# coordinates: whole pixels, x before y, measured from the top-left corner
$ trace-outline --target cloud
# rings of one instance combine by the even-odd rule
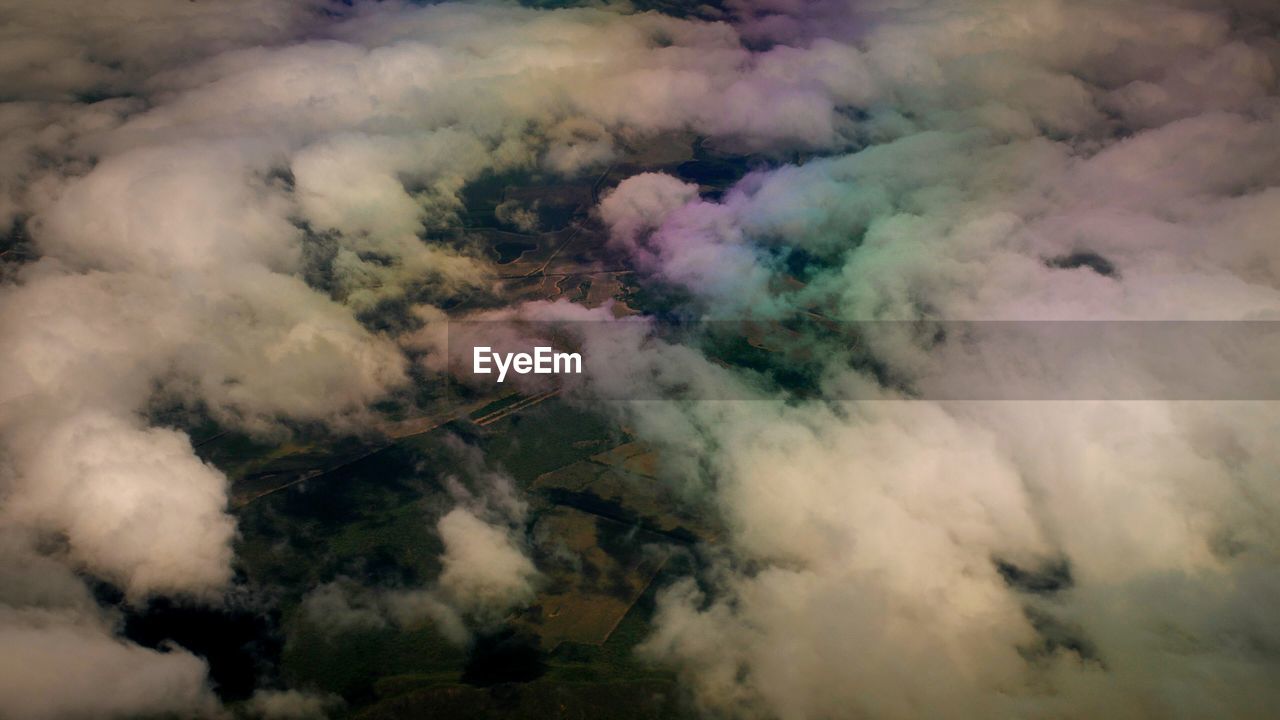
[[[1264,529],[1279,499],[1255,474],[1279,459],[1258,437],[1277,425],[1274,403],[1069,402],[970,403],[890,402],[838,402],[849,384],[867,396],[868,375],[849,365],[849,350],[819,326],[811,334],[826,401],[745,403],[726,413],[715,403],[637,403],[624,410],[629,425],[670,454],[691,457],[678,482],[704,489],[731,529],[726,550],[697,583],[680,582],[663,592],[647,656],[679,666],[705,709],[741,717],[846,717],[1263,716],[1275,697],[1262,677],[1276,670],[1275,625],[1259,613],[1275,599],[1274,537]],[[1246,18],[1233,23],[1216,11],[1138,2],[1111,6],[1047,3],[875,4],[831,26],[853,32],[878,97],[860,127],[872,143],[864,149],[752,173],[717,200],[699,198],[675,177],[647,176],[625,180],[600,206],[613,238],[651,278],[690,293],[701,313],[762,318],[813,310],[836,321],[984,319],[1243,319],[1275,317],[1278,299],[1272,251],[1252,230],[1274,209],[1274,45]],[[946,369],[947,353],[887,323],[860,326],[881,369],[910,378]],[[1052,388],[1033,361],[1048,345],[1008,356],[1004,379]],[[1145,387],[1151,378],[1133,356],[1110,370],[1121,387]],[[1188,341],[1181,350],[1207,371],[1233,352]],[[1065,259],[1097,256],[1110,272]],[[788,37],[824,31],[801,24],[787,26]],[[1086,41],[1065,28],[1099,27]]]
[[[429,620],[449,639],[460,645],[470,640],[470,629],[489,630],[499,625],[511,610],[526,605],[533,597],[541,576],[530,557],[525,537],[528,508],[508,475],[487,465],[482,453],[455,440],[450,441],[461,474],[446,477],[446,487],[454,505],[434,522],[444,549],[439,558],[442,570],[431,587],[392,591],[384,597],[389,614],[403,625]]]
[[[463,608],[481,614],[500,612],[532,597],[532,580],[537,573],[531,561],[513,542],[509,534],[486,523],[465,509],[457,508],[442,517],[437,526],[446,549],[442,557],[443,568],[439,581],[442,593]]]
[[[341,578],[316,588],[307,594],[302,603],[303,616],[312,624],[327,634],[335,635],[362,630],[377,630],[386,626],[386,620],[371,598],[365,597],[359,590],[358,585],[346,578]]]
[[[439,560],[441,571],[429,584],[417,587],[363,587],[357,579],[341,576],[310,591],[301,602],[305,621],[328,635],[382,629],[392,624],[408,628],[428,622],[450,642],[463,647],[471,642],[473,630],[488,631],[500,626],[510,611],[531,601],[541,577],[529,555],[524,535],[528,508],[507,475],[489,467],[480,451],[452,437],[447,442],[459,473],[444,476],[450,508],[432,520],[443,547]]]
[[[297,690],[258,690],[245,705],[251,716],[265,720],[281,720],[326,718],[335,707],[340,707],[342,703],[341,699],[334,696],[305,693]]]
[[[159,428],[138,428],[110,415],[86,415],[56,427],[24,466],[23,483],[5,510],[6,521],[56,529],[65,534],[70,559],[115,582],[136,598],[157,592],[217,590],[229,579],[230,544],[235,524],[225,514],[225,479],[221,473],[192,457],[189,439],[177,432]],[[153,544],[157,536],[167,539],[161,548]]]
[[[38,7],[17,3],[4,6],[6,53],[0,57],[0,82],[8,96],[32,100],[77,100],[87,95],[132,92],[159,68],[170,67],[238,47],[277,43],[297,38],[323,21],[323,2],[262,2],[248,8],[231,3],[205,3],[178,5],[142,0],[129,0],[102,7],[85,8],[74,0],[53,0]]]
[[[84,624],[70,617],[17,615],[6,609],[0,617],[0,701],[8,714],[32,719],[178,713],[212,717],[218,706],[208,686],[204,661],[182,650],[159,652],[123,642],[112,637],[109,628]]]
[[[79,718],[174,713],[197,717],[214,717],[219,709],[209,684],[203,660],[177,647],[160,650],[144,648],[116,637],[111,617],[100,611],[84,584],[60,559],[34,550],[32,536],[8,523],[0,533],[0,707],[6,715],[25,718]]]

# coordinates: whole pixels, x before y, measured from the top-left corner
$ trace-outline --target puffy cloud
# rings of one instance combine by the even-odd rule
[[[461,647],[471,640],[471,632],[466,621],[458,609],[440,597],[436,591],[429,590],[404,590],[387,593],[383,598],[386,614],[394,621],[403,626],[412,626],[419,623],[428,622],[449,641]]]
[[[734,413],[716,411],[707,405],[636,404],[640,435],[699,458],[730,532],[730,560],[715,564],[699,589],[688,581],[664,590],[646,655],[679,665],[706,707],[743,716],[816,717],[1010,714],[1016,716],[1166,714],[1255,716],[1275,698],[1261,678],[1274,670],[1274,627],[1263,610],[1275,601],[1274,538],[1264,528],[1278,498],[1250,475],[1275,463],[1274,454],[1250,438],[1276,425],[1273,409],[1209,403],[1191,408],[1149,403],[931,403],[881,401],[833,407],[742,402]]]
[[[225,514],[225,479],[221,473],[193,457],[188,439],[180,433],[162,428],[141,428],[106,414],[84,414],[51,429],[49,436],[23,464],[24,474],[4,513],[6,520],[55,529],[65,534],[70,558],[140,597],[150,593],[179,591],[202,592],[220,588],[229,578],[230,543],[235,525]]]
[[[0,706],[9,716],[35,719],[108,717],[174,713],[198,717],[215,715],[218,706],[208,686],[204,661],[180,649],[162,652],[126,643],[112,637],[110,629],[63,616],[40,613],[16,613],[7,609],[0,611]]]
[[[527,507],[507,475],[489,468],[479,451],[453,438],[448,442],[455,456],[460,475],[446,475],[446,488],[453,506],[433,521],[444,549],[439,558],[441,572],[430,584],[418,587],[364,588],[354,579],[343,576],[309,591],[302,603],[303,617],[309,624],[330,635],[385,628],[390,623],[410,627],[427,622],[452,643],[461,646],[471,642],[473,629],[490,630],[502,623],[509,611],[530,601],[541,578],[528,553],[524,538]]]
[[[648,656],[678,664],[708,709],[746,717],[1261,716],[1276,697],[1263,677],[1276,671],[1275,624],[1263,616],[1275,597],[1275,537],[1265,529],[1280,497],[1258,477],[1280,460],[1259,438],[1278,423],[1274,402],[900,403],[851,365],[848,348],[821,323],[792,344],[811,344],[825,402],[744,402],[728,413],[717,403],[636,403],[625,410],[629,425],[673,455],[689,457],[679,481],[704,489],[731,529],[726,552],[698,583],[677,583],[662,598]],[[764,318],[813,310],[835,321],[904,320],[858,326],[880,371],[929,398],[928,374],[946,380],[953,343],[910,330],[933,320],[1271,319],[1280,307],[1271,244],[1256,234],[1276,205],[1274,43],[1258,30],[1275,19],[1248,7],[1234,20],[1208,7],[1047,3],[865,3],[829,26],[759,23],[753,31],[802,44],[824,34],[860,49],[877,97],[859,126],[870,143],[865,149],[752,173],[718,199],[703,199],[674,177],[651,176],[625,181],[600,206],[613,238],[654,279],[688,291],[703,314]],[[1105,369],[1111,392],[1153,388],[1149,353],[1100,358],[1046,329],[1042,344],[1003,348],[999,379],[1050,393],[1058,380],[1037,359],[1065,351],[1083,373]],[[1188,336],[1178,351],[1200,372],[1212,373],[1239,350]],[[837,402],[851,396],[878,398],[864,405]],[[1065,28],[1099,27],[1083,39]]]
[[[60,560],[36,549],[38,539],[8,523],[0,533],[0,714],[25,718],[83,718],[175,713],[196,717],[216,716],[219,707],[211,692],[203,660],[177,647],[154,651],[114,637],[112,618],[100,612],[83,582]]]
[[[358,586],[347,578],[340,578],[316,588],[307,594],[302,603],[302,612],[307,621],[328,634],[335,635],[354,631],[379,629],[386,626],[386,619],[376,606],[359,592]]]
[[[446,550],[441,558],[443,569],[439,579],[441,591],[462,608],[483,614],[500,612],[531,597],[533,577],[537,574],[533,564],[514,542],[508,532],[488,524],[464,508],[457,508],[442,517],[437,526]]]
[[[471,640],[471,631],[461,609],[453,603],[459,596],[470,605],[475,605],[474,596],[444,595],[437,587],[383,590],[365,588],[351,578],[339,577],[310,591],[302,601],[302,616],[308,624],[331,638],[337,638],[344,634],[383,629],[393,624],[403,627],[412,627],[428,622],[444,637],[459,647],[465,645]],[[519,575],[497,577],[495,568],[493,578],[494,585],[514,585],[522,579]],[[511,565],[523,571],[525,566],[517,561]]]
[[[305,720],[328,717],[331,710],[342,705],[341,699],[333,696],[312,694],[294,690],[258,690],[245,705],[251,716],[268,720]]]

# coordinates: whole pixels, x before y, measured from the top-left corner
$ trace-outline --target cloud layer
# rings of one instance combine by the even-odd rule
[[[628,177],[596,209],[612,243],[653,288],[681,288],[699,316],[778,319],[805,310],[836,320],[1031,319],[1273,319],[1280,308],[1280,156],[1276,13],[1267,3],[1024,1],[726,2],[713,22],[605,7],[543,12],[507,4],[117,2],[95,9],[71,2],[0,3],[0,227],[10,227],[0,294],[0,520],[3,524],[0,664],[0,713],[26,717],[218,712],[198,657],[129,645],[86,592],[83,574],[114,583],[136,602],[157,594],[215,599],[231,579],[233,528],[223,473],[199,460],[183,432],[150,424],[158,403],[177,404],[237,431],[278,438],[299,422],[351,431],[369,417],[371,404],[409,383],[408,349],[427,341],[361,324],[368,313],[394,306],[433,322],[451,297],[490,292],[489,262],[453,237],[467,185],[488,173],[575,175],[607,167],[627,141],[686,130],[765,163],[721,196],[659,172]],[[1269,609],[1279,601],[1275,411],[1270,403],[847,403],[766,398],[753,404],[645,404],[622,410],[630,427],[668,453],[672,475],[722,515],[731,532],[713,563],[663,594],[647,655],[680,669],[702,707],[735,715],[783,717],[1261,717],[1275,704],[1280,633]],[[518,542],[519,507],[465,498],[437,524],[445,549],[438,588],[391,605],[391,613],[426,614],[464,634],[457,613],[494,617],[529,597],[537,573]],[[642,342],[640,332],[603,349],[620,368],[592,383],[746,383],[689,348]],[[942,363],[913,337],[869,337],[875,361],[909,383]],[[823,391],[834,399],[846,383],[894,398],[828,338],[813,336]],[[315,698],[283,694],[255,700],[260,715],[324,711]],[[609,318],[564,304],[511,310],[535,317]]]
[[[1278,426],[1272,403],[807,403],[745,403],[730,413],[713,404],[633,408],[641,433],[700,459],[701,478],[733,529],[729,555],[699,584],[681,583],[664,594],[649,654],[682,666],[705,706],[736,715],[788,717],[1262,717],[1277,698],[1265,678],[1277,670],[1276,626],[1264,610],[1276,601],[1276,537],[1267,529],[1280,497],[1264,478],[1279,459],[1262,439]],[[845,17],[874,98],[861,128],[872,144],[855,152],[754,173],[717,200],[700,198],[696,186],[660,174],[630,177],[600,204],[614,241],[655,279],[693,294],[706,316],[774,318],[808,309],[836,320],[1271,319],[1279,307],[1274,245],[1261,229],[1275,211],[1277,107],[1273,18],[1246,7],[1234,18],[1213,8],[1041,2],[865,5]],[[946,355],[889,324],[867,338],[879,363],[908,381],[928,374]],[[822,366],[828,397],[846,397],[841,386],[875,382],[851,366],[837,338],[826,338],[830,360]],[[1010,378],[1052,382],[1011,357]],[[1187,347],[1207,364],[1224,348]],[[1148,379],[1134,366],[1120,379],[1139,385]]]

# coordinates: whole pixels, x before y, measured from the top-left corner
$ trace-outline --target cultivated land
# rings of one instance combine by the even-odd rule
[[[646,663],[633,651],[646,635],[656,592],[673,577],[693,572],[696,545],[715,542],[721,532],[711,512],[700,512],[695,498],[678,496],[660,456],[600,411],[571,406],[556,393],[475,392],[423,378],[410,393],[380,406],[381,416],[364,431],[345,438],[300,426],[285,443],[251,438],[189,419],[199,413],[179,408],[156,413],[190,427],[200,455],[232,478],[232,506],[239,519],[238,581],[248,599],[230,615],[251,618],[251,643],[238,635],[188,642],[213,661],[215,681],[233,704],[265,677],[275,683],[341,695],[347,717],[678,718],[690,712],[670,673]],[[564,298],[593,308],[612,300],[617,314],[663,311],[665,299],[635,285],[630,268],[607,250],[602,230],[589,213],[604,190],[636,172],[659,169],[699,183],[713,195],[748,171],[748,158],[718,155],[688,135],[634,141],[611,167],[575,182],[527,176],[487,178],[466,189],[463,224],[436,239],[475,249],[492,258],[499,298],[460,299],[451,312],[528,300]],[[382,624],[323,626],[302,612],[302,600],[318,587],[335,581],[373,590],[429,587],[441,570],[434,520],[451,506],[445,483],[460,473],[459,442],[481,449],[489,466],[508,473],[527,505],[532,555],[544,579],[533,602],[465,650],[452,644],[429,622],[410,627]],[[389,305],[366,318],[372,326],[402,323],[401,308]],[[524,228],[499,219],[522,207]]]

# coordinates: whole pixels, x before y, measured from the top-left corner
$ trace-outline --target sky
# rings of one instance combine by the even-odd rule
[[[567,180],[600,173],[627,140],[680,131],[771,160],[714,198],[673,175],[640,172],[607,191],[593,210],[610,248],[623,253],[648,287],[685,296],[699,319],[778,319],[814,308],[838,323],[877,322],[866,341],[895,384],[857,367],[833,339],[811,330],[820,394],[799,401],[714,364],[697,349],[643,339],[643,323],[602,343],[583,395],[680,382],[757,401],[616,404],[611,412],[665,455],[665,473],[692,506],[721,518],[728,531],[699,574],[664,589],[644,656],[677,672],[694,702],[709,713],[751,718],[1256,718],[1280,704],[1280,495],[1275,402],[1149,398],[1006,402],[929,400],[955,388],[947,357],[904,329],[922,321],[1269,321],[1280,313],[1280,10],[1263,0],[728,0],[680,19],[621,2],[554,10],[497,2],[430,4],[302,1],[0,0],[0,226],[27,244],[5,254],[0,284],[0,715],[24,718],[224,714],[201,659],[179,648],[161,653],[123,639],[118,617],[94,599],[85,578],[109,581],[134,603],[165,596],[218,605],[233,586],[235,527],[224,473],[198,458],[188,434],[150,419],[163,403],[199,407],[223,427],[278,441],[302,422],[346,433],[369,423],[375,403],[406,387],[455,297],[493,293],[489,258],[423,237],[456,223],[464,188],[487,173],[538,170]],[[437,585],[387,597],[335,582],[308,598],[313,612],[374,623],[425,615],[456,639],[529,599],[538,579],[521,532],[526,511],[500,470],[470,458],[480,490],[458,488],[436,525],[445,549]],[[264,717],[325,713],[328,700],[293,690],[257,696],[250,710]],[[501,307],[496,317],[613,321],[610,315],[564,303]],[[1008,350],[1006,376],[1042,389],[1061,381],[1035,362],[1044,346]],[[406,328],[372,328],[366,313],[395,301],[412,305]],[[1194,368],[1231,361],[1233,347],[1201,342],[1185,349]],[[1125,387],[1149,387],[1151,367],[1123,358],[1111,377]],[[803,259],[803,284],[785,281]]]

